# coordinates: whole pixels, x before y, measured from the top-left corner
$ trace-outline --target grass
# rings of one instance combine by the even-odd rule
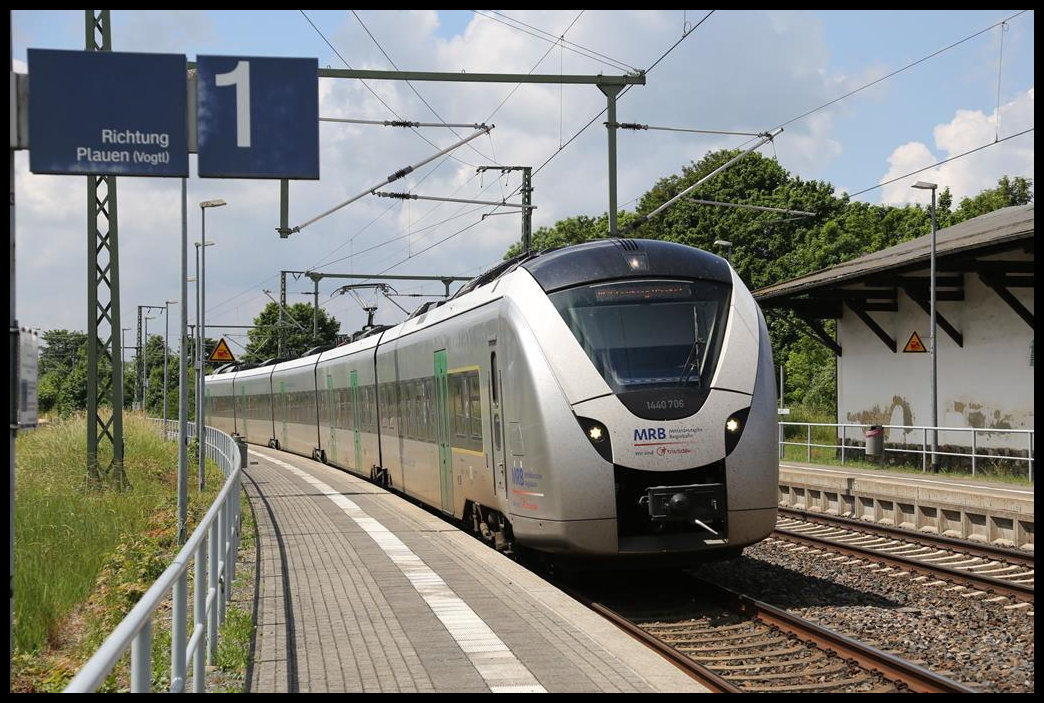
[[[210,687],[219,692],[244,692],[246,672],[251,664],[255,627],[253,616],[255,565],[254,552],[256,544],[254,517],[245,494],[241,499],[242,529],[240,547],[240,555],[232,588],[232,601],[227,605],[225,622],[221,625],[216,662],[217,667],[224,675]]]
[[[156,425],[136,414],[124,414],[125,467],[129,490],[87,485],[86,476],[86,422],[84,416],[54,420],[35,430],[20,432],[16,441],[14,620],[11,674],[11,692],[60,691],[176,555],[177,443],[164,441]],[[156,686],[166,688],[169,675],[169,617],[154,620],[153,675]],[[204,515],[223,484],[223,475],[212,464],[208,466],[208,489],[201,494],[190,488],[188,517],[190,529]],[[126,681],[125,667],[118,666],[102,690],[124,690]]]

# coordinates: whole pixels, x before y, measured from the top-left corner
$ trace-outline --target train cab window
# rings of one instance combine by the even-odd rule
[[[723,339],[731,292],[730,285],[710,281],[690,281],[628,280],[573,288],[553,293],[550,298],[591,361],[615,393],[666,387],[704,388],[708,386],[716,366]]]

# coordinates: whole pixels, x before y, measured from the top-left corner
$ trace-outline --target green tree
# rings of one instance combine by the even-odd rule
[[[1033,201],[1032,180],[1021,177],[1016,177],[1012,179],[1005,175],[998,180],[998,184],[996,188],[984,190],[972,198],[967,197],[962,199],[958,208],[949,224],[955,224],[1005,207],[1029,204]]]
[[[560,221],[552,227],[542,227],[532,234],[532,249],[536,251],[545,251],[563,246],[575,244],[594,239],[604,238],[608,236],[608,216],[604,214],[597,218],[581,215]],[[510,247],[503,258],[508,259],[520,254],[522,250],[522,243],[518,242]]]
[[[40,348],[38,372],[41,376],[51,372],[67,373],[75,366],[80,349],[84,347],[87,339],[86,333],[61,329],[44,331],[40,334],[44,344]]]
[[[64,330],[48,330],[40,334],[46,346],[41,346],[38,370],[38,406],[41,413],[58,412],[62,416],[86,410],[88,373],[87,366],[87,335],[83,332]],[[104,359],[99,358],[99,388],[106,388],[111,380],[112,366]]]
[[[287,307],[284,314],[283,331],[283,358],[291,358],[302,354],[313,347],[335,343],[340,330],[340,323],[321,308],[317,311],[317,323],[318,336],[313,338],[313,305],[309,303],[297,303]],[[258,362],[277,357],[279,336],[279,305],[273,301],[267,305],[253,321],[254,328],[248,331],[248,342],[243,361]]]

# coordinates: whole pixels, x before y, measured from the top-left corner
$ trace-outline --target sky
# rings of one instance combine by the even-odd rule
[[[753,146],[749,136],[705,132],[783,132],[758,150],[800,179],[825,181],[852,198],[874,204],[929,204],[929,192],[909,188],[918,179],[949,187],[956,201],[996,185],[999,177],[1034,177],[1034,12],[1017,10],[919,11],[588,10],[111,11],[113,51],[215,56],[315,58],[321,68],[551,75],[618,75],[645,70],[646,84],[627,87],[617,100],[617,121],[660,128],[617,132],[618,207],[629,212],[651,187],[715,150]],[[312,222],[287,238],[279,237],[279,183],[271,180],[198,178],[195,154],[190,155],[187,188],[188,277],[196,276],[196,245],[203,236],[200,202],[220,198],[228,203],[206,215],[205,292],[207,337],[224,337],[237,359],[247,343],[245,327],[279,294],[281,271],[320,271],[319,303],[349,334],[367,322],[366,307],[375,307],[375,323],[396,324],[418,305],[445,292],[439,282],[388,280],[391,296],[367,288],[338,293],[343,284],[363,282],[333,274],[475,276],[499,262],[521,233],[519,209],[436,199],[519,202],[520,172],[502,167],[527,166],[533,168],[533,230],[576,215],[600,216],[610,208],[605,96],[593,85],[427,82],[321,78],[319,82],[320,179],[290,183],[289,225]],[[28,150],[14,156],[16,319],[22,328],[87,330],[86,177],[29,173]],[[173,350],[179,321],[183,217],[181,178],[125,177],[117,178],[119,286],[123,345],[134,346],[138,305],[151,305],[148,334],[169,333]],[[10,11],[13,70],[28,73],[26,48],[84,50],[83,10]],[[494,125],[493,129],[387,185],[390,174],[428,160],[474,133],[472,128],[444,125]],[[288,273],[287,303],[312,302],[313,281]],[[436,125],[408,129],[330,120],[406,120]],[[187,284],[188,324],[196,323],[196,281]],[[411,193],[421,198],[402,201],[368,194],[377,185],[380,192]],[[314,219],[359,194],[367,195],[325,216]]]

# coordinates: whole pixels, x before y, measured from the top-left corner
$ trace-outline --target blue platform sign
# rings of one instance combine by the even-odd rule
[[[145,176],[188,176],[186,61],[185,55],[28,49],[28,67],[31,84],[29,102],[30,172],[49,174]]]
[[[254,57],[200,56],[197,60],[198,78],[197,86],[198,176],[203,177],[319,179],[318,74],[318,59]]]

